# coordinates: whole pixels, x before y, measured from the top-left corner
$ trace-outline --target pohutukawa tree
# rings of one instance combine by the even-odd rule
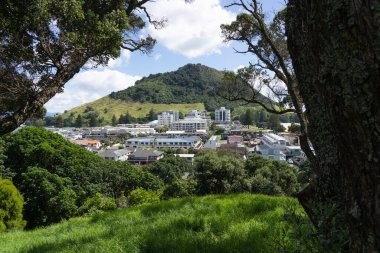
[[[144,5],[152,0],[109,0],[105,1],[75,0],[66,1],[46,0],[14,1],[7,0],[0,0],[0,19],[0,135],[14,130],[28,118],[39,112],[45,103],[51,99],[55,94],[62,91],[65,83],[73,77],[88,62],[94,65],[106,65],[109,59],[119,57],[121,48],[133,51],[149,52],[155,44],[155,40],[149,36],[141,39],[137,33],[145,26],[144,15],[148,21],[157,26],[163,25],[163,21],[152,20]]]
[[[243,7],[244,12],[231,24],[222,27],[226,40],[243,42],[247,46],[247,50],[240,53],[251,53],[257,57],[257,62],[251,63],[250,69],[242,71],[226,81],[225,85],[236,86],[246,93],[232,94],[230,98],[261,104],[255,88],[257,77],[264,78],[259,85],[273,85],[272,79],[281,80],[286,86],[287,92],[278,93],[280,98],[289,95],[291,103],[286,104],[280,99],[270,109],[276,109],[278,113],[292,108],[300,116],[303,134],[313,145],[315,155],[306,152],[311,162],[313,173],[310,183],[298,196],[310,218],[324,236],[329,246],[342,251],[355,252],[380,252],[380,94],[380,38],[379,34],[380,26],[380,8],[379,1],[312,0],[308,1],[290,0],[285,11],[279,12],[269,24],[257,0],[237,0],[230,5]]]

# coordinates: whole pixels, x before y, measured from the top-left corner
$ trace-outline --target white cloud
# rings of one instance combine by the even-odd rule
[[[115,70],[107,69],[101,69],[97,70],[93,70],[83,71],[74,76],[74,78],[67,83],[64,93],[58,94],[45,105],[49,113],[50,112],[63,112],[64,110],[68,110],[74,107],[97,99],[107,95],[114,91],[125,89],[133,85],[137,81],[142,77],[136,76],[131,76]]]
[[[168,21],[165,28],[156,30],[151,24],[147,30],[150,34],[171,51],[184,55],[189,58],[193,58],[210,54],[220,53],[221,47],[226,46],[223,42],[221,35],[220,25],[232,22],[235,18],[235,14],[223,8],[219,0],[195,0],[190,4],[186,4],[185,1],[177,0],[161,0],[147,5],[149,12],[153,14],[155,18],[165,17]]]
[[[160,59],[162,55],[160,54],[155,54],[154,56],[154,60],[157,61]]]
[[[121,53],[119,57],[116,59],[111,59],[108,63],[108,68],[112,69],[117,68],[122,66],[126,66],[129,62],[131,57],[131,52],[125,49],[121,49]]]
[[[240,65],[236,67],[233,71],[236,73],[237,73],[239,69],[241,69],[245,67],[244,65]]]

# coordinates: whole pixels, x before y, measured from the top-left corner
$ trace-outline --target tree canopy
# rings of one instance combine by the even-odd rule
[[[132,51],[139,50],[145,52],[149,51],[156,42],[151,37],[141,38],[136,33],[146,25],[140,13],[145,13],[149,21],[158,26],[163,23],[151,19],[144,5],[151,0],[82,1],[78,0],[64,1],[45,0],[17,1],[5,0],[1,2],[0,17],[0,135],[13,130],[38,111],[57,93],[62,91],[66,82],[72,78],[87,63],[93,65],[106,65],[109,59],[119,57],[121,48]]]

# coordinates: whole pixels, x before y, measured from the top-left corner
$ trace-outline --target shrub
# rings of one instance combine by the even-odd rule
[[[275,161],[258,156],[254,156],[246,161],[245,168],[252,177],[252,192],[265,194],[272,195],[291,195],[299,190],[299,185],[297,177],[297,173],[296,168],[293,167],[284,162]]]
[[[238,157],[231,155],[219,153],[213,151],[209,151],[199,156],[195,159],[195,177],[197,181],[197,189],[199,194],[224,194],[250,191],[250,184],[247,178],[247,174],[244,169],[242,161]]]
[[[90,214],[99,212],[103,211],[107,211],[116,209],[117,207],[115,200],[111,198],[104,196],[100,193],[96,193],[94,197],[88,198],[83,205],[79,208],[78,213],[79,214]]]
[[[150,203],[159,202],[160,200],[160,194],[157,192],[152,191],[143,189],[142,188],[138,188],[132,191],[131,191],[127,199],[128,199],[128,203],[131,205],[137,205],[146,203]]]
[[[164,199],[177,198],[188,197],[194,195],[196,191],[197,182],[194,180],[175,179],[171,184],[166,187],[163,193],[163,197]]]
[[[0,179],[0,232],[3,232],[7,230],[14,229],[23,229],[27,223],[23,219],[22,215],[23,203],[24,203],[23,198],[20,193],[10,180],[6,179]]]

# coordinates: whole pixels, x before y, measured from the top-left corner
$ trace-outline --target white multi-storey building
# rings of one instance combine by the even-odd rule
[[[192,147],[193,148],[199,148],[201,145],[201,139],[198,137],[193,136],[191,137],[179,137],[175,138],[161,137],[145,137],[133,138],[126,140],[125,145],[126,147],[131,148],[183,148],[187,149]]]
[[[231,121],[231,117],[230,110],[225,108],[226,107],[222,107],[220,108],[215,110],[215,123],[223,124],[230,123]]]
[[[176,121],[171,124],[171,130],[174,131],[175,131],[196,132],[200,130],[208,131],[208,123],[207,119],[205,119],[194,117],[187,117],[184,119]]]
[[[170,110],[171,111],[165,111],[158,115],[158,125],[165,125],[170,126],[171,123],[179,120],[179,113],[178,111],[174,111]]]

